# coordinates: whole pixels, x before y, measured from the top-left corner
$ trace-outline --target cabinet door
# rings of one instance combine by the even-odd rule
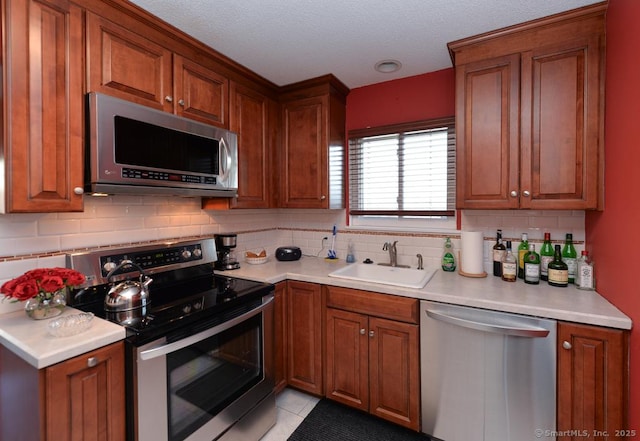
[[[5,128],[4,135],[6,178],[5,209],[9,212],[38,212],[81,211],[83,206],[83,79],[83,25],[82,10],[66,0],[36,1],[10,1],[5,2],[6,14],[4,18],[6,38],[3,59],[5,66]]]
[[[328,161],[327,128],[328,96],[318,96],[284,103],[283,115],[284,123],[284,148],[283,163],[281,169],[282,175],[281,206],[287,208],[328,208]]]
[[[597,33],[589,38],[583,38],[577,41],[562,41],[562,43],[524,53],[522,63],[522,165],[521,190],[529,192],[530,197],[521,197],[521,207],[535,209],[594,209],[598,207],[599,157],[602,141],[600,134],[601,110],[602,104],[600,100],[601,74],[600,40]]]
[[[327,308],[326,313],[326,382],[326,396],[339,402],[368,412],[369,408],[369,357],[368,317],[364,315],[332,308]]]
[[[199,64],[174,54],[174,90],[173,97],[176,114],[216,126],[227,128],[228,124],[227,116],[229,104],[229,86],[227,78]]]
[[[99,92],[135,102],[143,105],[173,113],[172,92],[172,53],[167,49],[142,36],[116,24],[91,13],[87,13],[87,58],[89,63],[87,76],[89,92]],[[138,32],[145,32],[141,23]]]
[[[485,208],[506,209],[518,207],[519,185],[519,106],[520,56],[516,54],[466,64],[456,67],[456,77],[457,171],[456,208]]]
[[[420,403],[419,354],[418,325],[403,323],[371,317],[369,323],[370,354],[369,358],[370,374],[370,413],[377,416],[414,430],[420,430]]]
[[[275,351],[275,391],[280,391],[286,387],[287,381],[286,367],[287,367],[287,302],[287,295],[286,282],[281,282],[276,284],[275,290],[274,309],[274,328],[275,340],[274,345]]]
[[[120,342],[46,368],[46,425],[47,439],[59,441],[86,440],[115,441],[125,440],[124,344]]]
[[[288,281],[288,314],[287,325],[288,347],[287,355],[288,359],[287,372],[289,385],[317,395],[323,395],[322,354],[322,334],[321,285],[310,283],[294,281]]]
[[[627,335],[624,331],[569,323],[558,323],[558,384],[557,391],[558,425],[557,430],[561,432],[567,430],[585,430],[596,440],[610,439],[608,437],[595,435],[607,431],[613,439],[616,430],[627,429],[628,384]],[[579,437],[566,436],[557,438],[563,440],[582,439]]]

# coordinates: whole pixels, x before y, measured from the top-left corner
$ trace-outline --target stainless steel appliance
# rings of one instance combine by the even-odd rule
[[[238,166],[237,135],[230,131],[98,93],[88,93],[88,137],[86,157],[86,191],[97,193],[157,194],[191,196],[230,197],[236,196],[238,184]]]
[[[489,441],[530,441],[544,436],[545,440],[555,440],[553,433],[556,427],[556,322],[551,320],[437,303],[421,300],[421,369],[422,431],[439,439],[450,441],[484,440]]]
[[[216,246],[218,259],[215,263],[215,268],[219,270],[231,270],[240,268],[240,264],[234,251],[237,243],[237,235],[232,233],[227,234],[218,234],[214,235]]]
[[[84,273],[87,277],[86,285],[70,292],[69,305],[119,323],[127,328],[126,343],[127,439],[141,441],[167,440],[172,441],[236,441],[259,440],[276,421],[273,373],[273,285],[214,274],[213,263],[217,258],[214,239],[183,241],[120,249],[111,249],[67,255],[67,265]],[[105,310],[105,297],[115,284],[131,279],[142,279],[141,272],[152,277],[154,282],[148,285],[148,303],[133,319],[122,320],[118,314]],[[134,265],[121,265],[123,261],[131,261]]]

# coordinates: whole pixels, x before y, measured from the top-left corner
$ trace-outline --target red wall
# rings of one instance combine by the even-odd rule
[[[455,103],[454,72],[453,67],[444,70],[376,84],[351,90],[347,98],[347,111],[346,126],[347,130],[406,122],[410,122],[433,118],[454,116]]]
[[[637,273],[636,246],[640,251],[640,180],[636,177],[640,166],[640,44],[640,0],[610,0],[607,15],[607,49],[605,147],[606,152],[605,207],[604,212],[586,212],[586,245],[596,264],[597,290],[633,320],[635,328],[631,334],[630,362],[631,370],[629,429],[640,430],[640,332],[637,325],[640,321],[640,284]],[[454,115],[455,106],[454,73],[452,68],[413,77],[366,86],[352,90],[347,99],[347,130]]]
[[[640,332],[637,327],[640,322],[640,286],[637,270],[636,247],[640,248],[640,181],[637,176],[640,165],[640,59],[640,0],[610,0],[607,13],[607,49],[605,147],[605,208],[603,212],[595,213],[588,212],[586,216],[586,243],[595,262],[597,290],[633,320],[635,329],[631,332],[631,352],[630,429],[640,430]]]

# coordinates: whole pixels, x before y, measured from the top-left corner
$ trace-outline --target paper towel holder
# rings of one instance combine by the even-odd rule
[[[458,271],[459,275],[466,277],[473,278],[483,278],[487,277],[488,273],[484,271],[481,273],[477,274],[467,273],[463,271],[462,270],[462,257],[460,253],[460,251],[458,251],[458,255],[459,269]]]

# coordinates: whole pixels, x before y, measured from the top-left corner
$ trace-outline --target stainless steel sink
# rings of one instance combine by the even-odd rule
[[[365,282],[376,283],[418,289],[423,288],[435,273],[436,268],[426,268],[422,270],[407,268],[358,263],[354,263],[332,272],[328,275],[331,277],[354,280]]]

